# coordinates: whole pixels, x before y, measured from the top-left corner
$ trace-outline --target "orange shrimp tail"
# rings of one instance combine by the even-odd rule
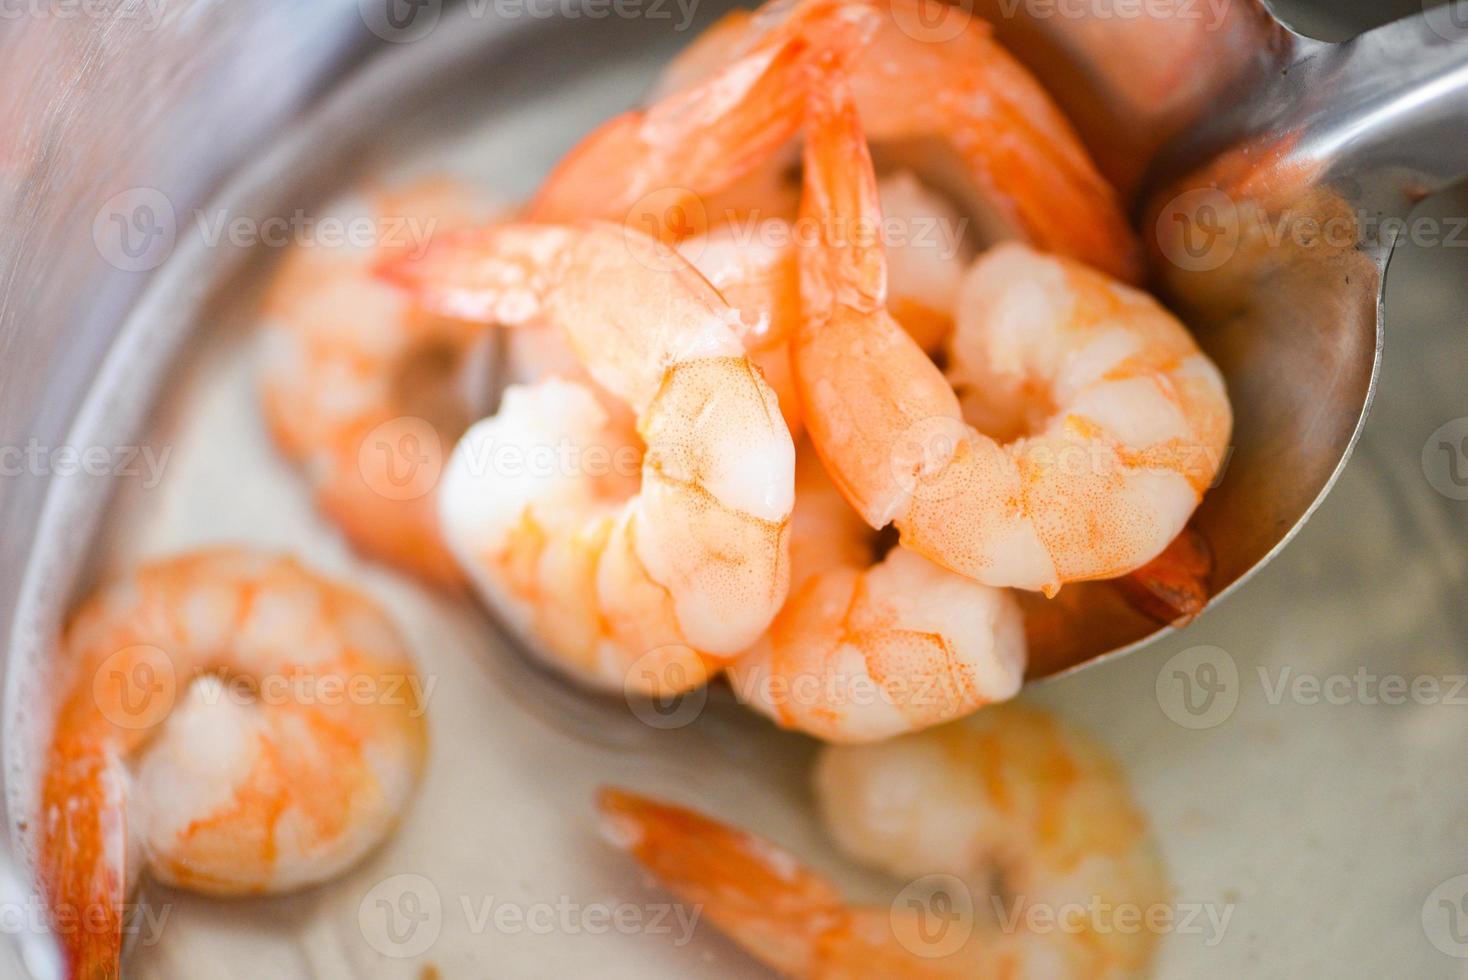
[[[880,236],[882,216],[875,171],[859,116],[846,79],[839,72],[814,70],[807,101],[807,127],[811,134],[805,148],[805,190],[802,198],[801,218],[819,230],[820,248],[810,251],[802,265],[802,291],[816,314],[827,313],[835,302],[863,311],[885,309],[887,299],[887,264]]]
[[[819,243],[800,252],[803,318],[792,348],[792,363],[802,411],[813,444],[840,492],[874,529],[889,524],[906,495],[894,472],[893,439],[927,418],[961,418],[957,399],[941,372],[886,310],[886,262],[880,237],[881,215],[874,169],[861,122],[844,77],[831,72],[825,82],[810,85],[801,211],[803,223],[819,229]],[[825,379],[844,377],[854,379],[836,386]]]
[[[1213,565],[1213,556],[1207,541],[1200,532],[1189,526],[1184,529],[1157,558],[1115,583],[1132,608],[1162,623],[1183,626],[1195,619],[1207,605],[1211,595],[1209,583]]]
[[[120,785],[108,787],[117,778],[106,770],[104,763],[82,755],[54,766],[46,779],[43,803],[44,833],[40,850],[40,875],[50,913],[52,928],[65,958],[68,977],[77,980],[115,980],[120,974],[123,905],[126,886],[125,857],[125,817],[120,800]]]
[[[719,929],[770,966],[792,975],[808,975],[822,937],[841,914],[842,900],[834,885],[789,853],[763,839],[678,806],[662,803],[621,789],[607,787],[598,791],[597,804],[610,835],[683,902],[700,909]]]
[[[872,39],[880,17],[872,6],[845,0],[814,0],[796,5],[751,51],[694,85],[674,92],[645,110],[635,110],[609,120],[577,145],[553,171],[525,212],[526,221],[561,221],[591,218],[623,221],[666,242],[704,231],[697,219],[702,197],[719,192],[758,167],[796,136],[802,118],[804,68],[812,63],[844,65]]]
[[[559,266],[546,254],[551,235],[546,227],[531,232],[532,225],[492,225],[438,235],[421,254],[387,254],[374,264],[373,276],[408,293],[416,305],[431,313],[474,323],[521,327],[540,314],[545,291]]]
[[[494,309],[481,301],[471,302],[464,294],[481,284],[487,287],[499,283],[483,282],[483,275],[473,261],[474,243],[486,241],[493,233],[489,228],[469,232],[455,232],[435,237],[419,255],[404,253],[385,253],[374,262],[371,272],[373,277],[406,293],[418,307],[437,315],[458,317],[478,323],[493,323]]]
[[[887,18],[857,77],[859,105],[881,110],[883,117],[870,128],[883,135],[892,127],[912,137],[941,117],[938,129],[951,143],[980,191],[1034,244],[1045,250],[1065,254],[1135,284],[1143,278],[1142,251],[1115,188],[1101,174],[1073,126],[1039,80],[993,36],[993,27],[966,4],[953,9],[945,0],[879,0]],[[932,93],[925,106],[913,106],[882,91],[893,84],[888,72],[900,64],[905,75],[900,91]],[[954,37],[941,29],[926,37],[928,25],[944,27],[959,20],[962,26]]]

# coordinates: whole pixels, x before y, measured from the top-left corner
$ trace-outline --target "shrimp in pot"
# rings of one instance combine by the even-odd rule
[[[618,790],[603,790],[598,802],[611,840],[630,852],[681,900],[699,908],[718,928],[769,967],[792,978],[1073,978],[1118,980],[1147,974],[1159,934],[1145,923],[1170,900],[1162,865],[1118,767],[1099,747],[1034,709],[1009,705],[984,711],[960,723],[874,745],[827,747],[816,764],[815,789],[826,828],[840,850],[862,863],[914,883],[888,906],[848,904],[834,884],[773,843],[690,811]],[[1049,911],[1065,928],[1031,929],[1027,909]],[[940,886],[929,898],[916,889],[924,880]]]
[[[792,595],[764,638],[726,670],[730,683],[741,700],[784,725],[832,742],[868,742],[948,722],[1018,693],[1025,669],[1025,627],[1013,595],[954,574],[898,546],[877,563],[872,560],[873,533],[831,485],[809,445],[802,445],[797,454],[796,495],[791,534]]]
[[[806,155],[805,213],[821,230],[819,246],[802,250],[803,321],[793,346],[793,362],[808,433],[844,495],[874,528],[895,523],[904,545],[935,562],[984,583],[1055,593],[1063,582],[1123,576],[1155,558],[1181,531],[1222,463],[1232,417],[1220,374],[1178,322],[1150,297],[1076,263],[1011,243],[991,248],[965,276],[950,345],[950,372],[966,401],[889,314],[883,248],[858,230],[880,224],[873,169],[853,104],[838,77],[813,89]],[[978,428],[965,423],[964,407],[983,415]]]
[[[788,527],[793,498],[794,447],[773,392],[743,350],[738,315],[705,279],[666,245],[616,225],[590,223],[579,227],[521,224],[458,234],[438,241],[420,261],[394,263],[382,270],[433,310],[471,318],[514,322],[533,314],[561,332],[593,381],[632,410],[643,448],[640,458],[618,453],[625,442],[589,386],[561,379],[507,389],[497,414],[475,425],[454,450],[439,498],[449,542],[489,603],[565,671],[600,687],[662,693],[693,687],[759,638],[785,601],[789,578]]]
[[[318,577],[287,558],[220,549],[151,562],[95,594],[74,611],[58,652],[67,678],[42,778],[42,809],[37,826],[39,874],[74,978],[117,977],[124,901],[143,870],[166,884],[214,895],[277,893],[314,885],[341,873],[387,836],[412,798],[427,753],[421,683],[401,637],[375,603],[356,591]]]
[[[968,7],[935,0],[845,0],[848,6],[880,14],[871,37],[842,61],[867,135],[891,163],[914,165],[923,177],[963,200],[994,236],[1023,238],[1044,250],[1066,255],[1131,282],[1142,278],[1141,249],[1127,223],[1117,192],[1099,172],[1075,130],[1038,80],[994,39],[992,28]],[[682,52],[664,73],[659,93],[694,92],[771,42],[770,20],[782,26],[803,22],[792,13],[775,20],[770,10],[787,10],[786,4],[771,4],[756,13],[735,10]]]
[[[472,221],[485,209],[465,188],[443,181],[430,181],[373,197],[367,206],[383,243],[375,248],[332,249],[300,245],[286,256],[265,297],[260,397],[268,427],[280,450],[303,465],[320,507],[359,551],[440,585],[456,584],[462,578],[440,536],[432,491],[447,451],[476,415],[475,406],[486,399],[473,383],[478,373],[488,380],[488,333],[479,325],[437,316],[415,308],[406,296],[373,278],[371,270],[380,257],[423,246],[409,232],[426,237]]]

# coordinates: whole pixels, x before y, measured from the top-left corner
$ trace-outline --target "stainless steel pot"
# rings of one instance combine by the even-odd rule
[[[121,269],[95,246],[91,226],[107,198],[127,188],[150,185],[178,201],[199,202],[232,169],[380,40],[367,32],[351,0],[298,4],[179,3],[151,1],[79,5],[59,3],[7,4],[0,17],[0,271],[0,444],[8,448],[0,491],[0,634],[11,635],[20,581],[48,490],[58,479],[108,481],[53,465],[48,452],[62,445],[83,397],[126,312],[154,271],[145,265]],[[0,946],[0,974],[22,976],[18,955],[39,978],[57,970],[41,922],[30,914],[29,887],[4,890],[7,941]],[[149,397],[141,393],[129,410],[144,413]],[[9,870],[0,881],[19,882]]]
[[[383,6],[350,0],[316,0],[310,5],[157,0],[76,6],[38,1],[28,6],[0,3],[0,443],[8,467],[0,478],[0,635],[35,644],[49,633],[92,548],[119,458],[92,472],[57,458],[123,321],[145,288],[173,275],[172,295],[189,293],[185,253],[160,264],[175,242],[152,224],[132,226],[134,247],[117,250],[103,233],[137,215],[138,194],[151,190],[178,211],[201,205],[245,162],[260,156],[308,106],[317,105],[354,69],[413,37],[413,21],[386,19]],[[1438,646],[1450,651],[1468,623],[1443,604],[1443,593],[1468,586],[1462,555],[1468,535],[1453,481],[1437,487],[1417,459],[1437,426],[1468,407],[1443,396],[1443,384],[1407,352],[1398,364],[1397,387],[1367,438],[1364,476],[1344,489],[1345,501],[1296,546],[1301,553],[1236,600],[1238,611],[1204,619],[1198,636],[1234,653],[1228,660],[1247,673],[1271,622],[1288,631],[1340,654],[1351,634],[1376,635],[1384,608],[1451,634]],[[1463,283],[1464,257],[1444,247],[1409,248],[1391,282],[1402,345],[1444,351],[1437,321],[1447,282]],[[194,325],[190,319],[151,332],[103,385],[127,393],[90,409],[108,415],[113,431],[140,431],[176,346]],[[1390,4],[1290,5],[1301,27],[1337,36],[1420,9],[1411,0]],[[1150,661],[1111,670],[1088,690],[1100,702],[1138,696],[1133,682],[1159,676],[1157,665],[1196,648],[1189,641],[1166,646]],[[53,969],[43,929],[3,930],[38,977]],[[8,744],[21,737],[28,677],[7,660]],[[1141,778],[1154,794],[1207,792],[1159,761]],[[1295,727],[1268,713],[1253,720],[1245,703],[1231,730],[1245,741]],[[1374,572],[1393,582],[1355,603],[1339,598],[1372,590],[1336,563],[1395,562]],[[1195,748],[1192,765],[1224,771],[1239,749],[1218,740]],[[64,556],[21,597],[21,573],[39,547]],[[587,43],[584,28],[572,42],[549,21],[516,33],[548,47]],[[1118,737],[1141,755],[1147,729],[1139,724]],[[1066,681],[1039,696],[1066,704],[1077,681]],[[1391,543],[1390,555],[1353,550],[1353,540]],[[1355,522],[1398,522],[1381,534],[1356,533]],[[1102,726],[1112,720],[1098,704],[1078,710]],[[1343,738],[1355,729],[1343,722],[1318,726]],[[1187,867],[1187,886],[1209,881],[1197,866]],[[332,135],[288,131],[295,144]],[[1246,796],[1258,785],[1223,776]],[[522,49],[504,49],[498,58],[533,58]],[[1405,555],[1416,555],[1423,569],[1400,568]],[[1248,861],[1225,846],[1218,860]],[[1164,819],[1178,818],[1178,809],[1159,804]],[[1283,652],[1257,653],[1259,667]],[[1437,955],[1430,932],[1425,961]],[[582,50],[551,61],[595,55]],[[696,7],[701,22],[715,11]],[[1252,813],[1270,812],[1267,798]]]

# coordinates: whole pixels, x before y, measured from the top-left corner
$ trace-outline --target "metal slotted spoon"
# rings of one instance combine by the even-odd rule
[[[1214,549],[1214,598],[1232,591],[1279,552],[1317,507],[1340,473],[1365,420],[1380,370],[1385,269],[1415,203],[1468,175],[1468,2],[1435,7],[1343,43],[1322,43],[1289,30],[1258,0],[1229,0],[1221,5],[1176,0],[1160,12],[1128,18],[1097,16],[1098,5],[1059,6],[1010,0],[983,0],[979,12],[993,19],[1002,37],[1045,76],[1114,180],[1131,199],[1149,254],[1153,288],[1179,313],[1226,376],[1236,418],[1230,456],[1193,522]],[[1118,609],[1109,621],[1073,627],[1032,667],[1031,678],[1064,672],[1141,647],[1166,631]]]

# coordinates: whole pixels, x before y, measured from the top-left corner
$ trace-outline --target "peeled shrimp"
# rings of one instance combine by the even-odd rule
[[[303,463],[320,507],[360,551],[439,584],[456,584],[462,577],[441,539],[432,492],[449,448],[474,417],[473,405],[482,399],[469,383],[487,334],[481,326],[417,310],[403,294],[372,278],[371,267],[385,255],[408,250],[407,223],[424,236],[473,220],[480,206],[463,187],[435,181],[374,198],[368,210],[383,244],[373,249],[335,249],[299,244],[285,259],[266,296],[261,397],[267,424],[278,446],[288,456]]]
[[[794,449],[774,394],[743,351],[738,315],[684,259],[655,240],[606,223],[574,227],[521,224],[448,237],[421,259],[383,270],[432,309],[478,319],[518,322],[533,313],[561,332],[594,382],[632,409],[644,452],[630,460],[617,454],[627,441],[588,386],[561,379],[507,389],[498,414],[475,425],[454,451],[439,499],[450,545],[489,602],[563,670],[599,686],[662,693],[694,686],[760,637],[785,600],[789,580],[788,527],[793,498]]]
[[[728,668],[729,681],[741,700],[784,725],[832,742],[868,742],[950,721],[1018,693],[1025,668],[1025,633],[1020,611],[1012,595],[950,572],[901,547],[893,548],[879,563],[871,560],[872,533],[829,482],[812,450],[804,445],[797,456],[795,505],[791,521],[792,588],[789,600],[762,641]]]
[[[839,848],[856,860],[913,883],[889,906],[848,905],[833,883],[775,844],[690,811],[617,790],[603,790],[598,802],[612,840],[629,851],[681,900],[702,909],[707,919],[770,968],[792,978],[1025,978],[1115,980],[1145,974],[1159,935],[1144,925],[1149,911],[1169,901],[1161,863],[1120,771],[1099,747],[1036,710],[1008,704],[981,712],[964,722],[870,746],[827,747],[816,766],[815,787],[825,826]],[[928,898],[919,886],[927,875],[952,876],[937,893]],[[1065,927],[1031,927],[1037,908]]]
[[[216,895],[276,893],[313,885],[339,874],[387,836],[412,797],[427,751],[421,685],[402,640],[379,608],[363,595],[310,573],[291,560],[224,549],[155,561],[110,584],[81,605],[69,621],[58,656],[69,675],[44,769],[38,852],[39,873],[74,977],[117,977],[124,901],[144,868],[165,884]]]
[[[1037,79],[992,37],[992,28],[966,5],[956,8],[940,0],[844,0],[848,7],[879,12],[875,33],[843,63],[867,135],[893,163],[917,165],[923,177],[938,182],[990,221],[990,235],[1020,237],[1043,249],[1066,255],[1132,282],[1141,277],[1141,250],[1128,225],[1116,192],[1101,175],[1072,126]],[[740,10],[727,15],[669,65],[658,92],[694,92],[754,50],[769,45],[770,10],[788,10],[788,4],[771,4],[754,14]],[[819,34],[807,33],[814,45],[822,44]],[[789,13],[781,25],[799,21]]]
[[[969,271],[962,286],[950,351],[951,372],[970,410],[987,413],[978,429],[968,424],[950,382],[890,316],[881,245],[839,231],[880,222],[871,161],[851,99],[837,77],[814,91],[806,155],[805,214],[822,229],[820,246],[802,252],[805,317],[792,349],[796,380],[811,438],[844,495],[874,528],[896,523],[904,545],[945,567],[990,585],[1054,592],[1063,582],[1123,576],[1157,556],[1180,533],[1221,464],[1232,417],[1220,375],[1182,326],[1151,298],[1067,259],[1044,256],[1016,243],[995,246]]]

